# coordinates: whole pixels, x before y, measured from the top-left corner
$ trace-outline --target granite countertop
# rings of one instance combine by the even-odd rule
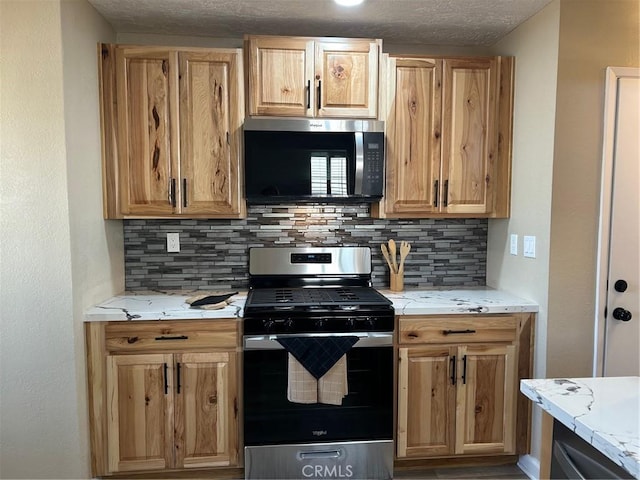
[[[638,479],[640,475],[640,377],[602,377],[594,378],[541,379],[521,380],[520,391],[548,413]]]
[[[184,301],[191,296],[212,292],[196,291],[155,291],[149,292],[123,293],[86,310],[85,321],[167,320],[188,319],[208,319],[241,317],[247,293],[242,291],[230,298],[228,307],[217,310],[208,310],[192,308]],[[407,290],[403,292],[379,291],[393,302],[396,313],[400,315],[498,313],[538,312],[538,305],[533,302],[519,298],[501,291],[484,287],[479,288],[437,289],[425,289]]]
[[[380,292],[393,302],[396,315],[449,314],[490,314],[505,313],[538,312],[538,305],[534,302],[526,300],[500,290],[487,287],[476,287],[472,288],[442,288],[407,290],[400,292],[392,292],[388,290],[380,290]]]
[[[185,302],[188,298],[197,295],[230,293],[232,292],[213,292],[197,290],[199,291],[180,291],[126,292],[103,302],[85,311],[85,321],[120,321],[133,320],[138,321],[157,320],[203,319],[232,318],[241,317],[246,298],[247,292],[240,292],[228,299],[228,304],[225,308],[214,310],[192,308]]]

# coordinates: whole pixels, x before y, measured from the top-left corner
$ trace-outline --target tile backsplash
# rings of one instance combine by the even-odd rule
[[[130,291],[180,289],[228,290],[246,288],[248,281],[248,248],[264,246],[371,246],[373,262],[373,285],[378,288],[389,287],[389,273],[379,245],[391,238],[409,241],[412,247],[405,264],[405,288],[440,286],[485,286],[486,268],[486,250],[488,221],[484,219],[431,219],[407,220],[371,219],[368,204],[346,205],[314,205],[249,205],[247,218],[239,220],[124,220],[125,273],[125,288]],[[180,253],[167,253],[166,238],[169,232],[179,233]]]

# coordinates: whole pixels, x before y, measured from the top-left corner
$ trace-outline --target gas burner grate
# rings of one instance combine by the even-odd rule
[[[349,288],[338,287],[334,288],[257,288],[253,290],[248,301],[248,306],[254,307],[279,306],[287,305],[294,306],[333,306],[357,304],[379,305],[388,303],[388,301],[372,288]]]

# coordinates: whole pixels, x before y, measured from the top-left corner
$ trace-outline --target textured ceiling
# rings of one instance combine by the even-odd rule
[[[418,44],[464,46],[470,45],[490,46],[548,4],[552,0],[366,0],[363,5],[350,8],[340,7],[328,0],[88,0],[118,33],[145,33],[232,38],[240,38],[245,34],[260,34],[310,36],[331,36],[381,38],[385,41],[397,44]]]

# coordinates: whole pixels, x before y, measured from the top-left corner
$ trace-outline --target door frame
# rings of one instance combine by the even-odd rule
[[[603,145],[601,179],[599,227],[598,233],[596,287],[595,309],[594,316],[595,323],[593,372],[593,376],[602,376],[604,371],[606,319],[604,314],[604,310],[607,304],[607,284],[610,261],[609,254],[611,219],[611,211],[613,188],[613,176],[618,88],[618,79],[623,78],[635,78],[640,77],[640,68],[632,67],[606,67],[604,111]]]

